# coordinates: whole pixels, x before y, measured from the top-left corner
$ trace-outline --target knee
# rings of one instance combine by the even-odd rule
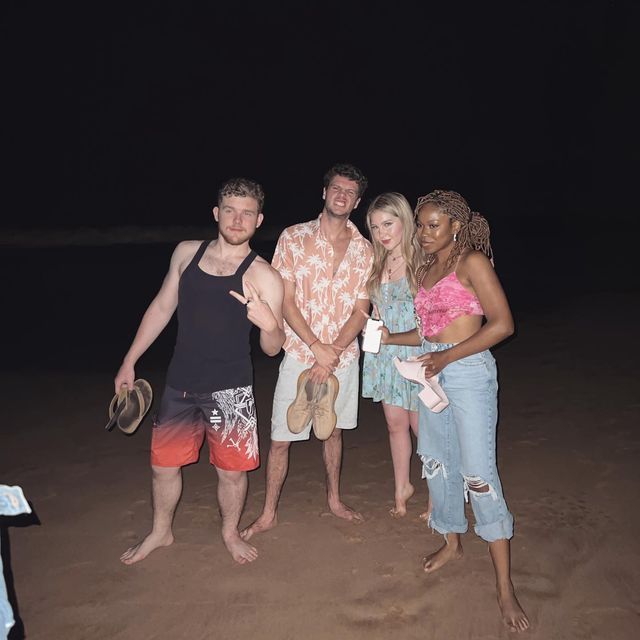
[[[494,488],[482,478],[478,476],[463,475],[465,489],[471,494],[480,496],[485,495],[491,495],[495,500],[496,494]]]
[[[152,465],[152,474],[154,479],[167,479],[165,480],[173,479],[179,476],[181,472],[181,467],[163,467]]]
[[[410,426],[411,412],[398,407],[383,404],[383,409],[388,430],[390,434],[394,434],[408,432]]]
[[[233,484],[237,484],[243,481],[246,476],[246,471],[234,471],[221,469],[216,467],[217,474],[220,481],[226,483]]]
[[[410,426],[409,422],[407,420],[395,419],[391,420],[387,419],[387,427],[390,434],[393,435],[401,433],[408,433]]]
[[[424,471],[424,475],[428,480],[432,479],[441,474],[442,474],[443,478],[447,479],[447,471],[442,462],[432,457],[422,456],[423,467]]]
[[[288,451],[291,443],[288,441],[278,441],[272,440],[270,446],[270,455],[285,455]]]

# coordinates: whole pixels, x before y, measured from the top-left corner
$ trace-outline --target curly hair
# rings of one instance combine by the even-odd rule
[[[455,191],[437,190],[419,198],[414,211],[416,219],[420,210],[424,205],[430,204],[442,213],[448,215],[451,221],[459,221],[460,229],[457,233],[456,241],[445,266],[448,269],[454,265],[464,249],[469,249],[481,251],[493,262],[493,254],[490,243],[490,229],[487,221],[480,213],[472,212],[465,198]],[[435,255],[428,255],[426,259],[426,266],[430,267],[435,259]]]
[[[255,199],[258,204],[258,213],[262,212],[265,198],[264,191],[260,184],[247,178],[234,178],[226,181],[220,188],[218,192],[218,206],[221,206],[223,197],[228,197],[232,196],[241,197],[250,197]]]
[[[367,282],[367,290],[371,298],[375,295],[379,294],[381,281],[388,252],[386,248],[379,242],[373,240],[373,234],[371,226],[371,216],[376,211],[381,211],[399,218],[403,226],[403,233],[401,241],[401,250],[406,266],[406,274],[411,292],[415,295],[418,287],[416,279],[417,268],[424,263],[424,255],[415,233],[415,228],[412,211],[409,203],[402,194],[394,192],[379,194],[369,205],[366,216],[366,224],[372,241],[374,256],[373,266]]]
[[[358,198],[362,197],[368,185],[368,180],[360,170],[352,164],[336,164],[328,170],[324,177],[324,187],[327,188],[333,178],[337,175],[346,178],[355,182],[358,184]]]

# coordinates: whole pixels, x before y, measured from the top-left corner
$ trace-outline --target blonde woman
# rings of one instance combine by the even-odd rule
[[[373,246],[374,261],[367,287],[373,306],[373,317],[383,321],[385,329],[392,334],[416,329],[413,300],[417,291],[416,270],[424,262],[422,251],[416,239],[413,212],[406,198],[402,194],[392,192],[378,195],[367,210],[366,220]],[[395,484],[395,505],[389,512],[394,517],[405,517],[407,502],[415,492],[409,474],[412,449],[411,431],[418,435],[418,393],[422,387],[405,379],[399,374],[392,361],[396,356],[403,360],[424,353],[420,347],[381,345],[379,353],[364,353],[362,396],[377,402],[381,401],[388,429]]]

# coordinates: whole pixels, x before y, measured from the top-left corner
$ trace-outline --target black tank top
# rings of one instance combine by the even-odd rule
[[[180,277],[177,308],[178,330],[175,349],[167,374],[167,384],[175,389],[196,393],[205,393],[252,384],[252,368],[250,356],[250,332],[252,324],[247,318],[246,308],[228,292],[232,290],[242,294],[242,276],[258,254],[251,250],[232,276],[216,276],[205,273],[198,265],[210,242],[204,241]]]

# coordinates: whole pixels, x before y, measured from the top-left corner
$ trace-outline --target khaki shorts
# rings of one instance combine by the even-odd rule
[[[312,425],[310,421],[305,430],[298,434],[291,433],[288,428],[286,414],[288,408],[295,398],[297,391],[297,381],[301,372],[310,367],[286,353],[279,368],[279,374],[274,394],[271,433],[271,439],[275,441],[300,441],[309,439]],[[335,402],[335,411],[337,415],[337,428],[344,429],[354,429],[357,425],[357,420],[359,396],[359,364],[357,360],[343,368],[338,369],[333,373],[338,379],[340,386],[339,392]]]

